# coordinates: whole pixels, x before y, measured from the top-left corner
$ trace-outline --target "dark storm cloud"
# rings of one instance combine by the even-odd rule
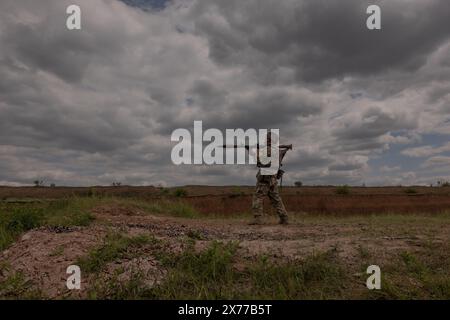
[[[191,89],[187,92],[191,95],[190,99],[192,104],[197,104],[203,106],[208,109],[221,108],[226,102],[226,98],[227,92],[224,90],[215,86],[212,82],[205,79],[199,79],[194,81]]]
[[[356,140],[370,141],[370,139],[377,138],[391,131],[394,131],[402,129],[413,129],[417,126],[416,121],[418,120],[406,113],[399,113],[387,112],[377,107],[371,107],[361,113],[359,118],[355,119],[353,115],[344,119],[335,121],[337,122],[336,128],[333,131],[333,135],[339,140],[345,142]]]
[[[122,146],[127,146],[130,142],[139,138],[142,134],[138,126],[123,126],[125,120],[112,110],[107,114],[101,114],[98,110],[109,107],[100,103],[95,106],[96,111],[60,98],[42,84],[46,78],[30,77],[29,72],[21,70],[16,72],[12,78],[11,72],[0,66],[0,70],[5,70],[3,80],[16,84],[9,89],[0,87],[0,93],[3,103],[0,107],[2,115],[0,119],[0,144],[7,144],[31,146],[35,145],[46,146],[55,146],[79,150],[96,151],[110,151]],[[13,78],[18,77],[18,82]]]
[[[100,58],[112,61],[116,54],[120,55],[126,44],[117,40],[124,34],[121,29],[114,26],[99,26],[85,19],[85,29],[78,32],[63,32],[66,20],[65,9],[70,1],[60,1],[49,10],[45,12],[40,8],[38,3],[33,3],[26,1],[30,9],[35,8],[41,14],[40,19],[27,24],[17,19],[15,15],[2,15],[3,30],[1,39],[3,52],[19,60],[32,71],[42,70],[50,72],[68,82],[79,82],[82,78],[85,71],[92,63],[98,63]],[[96,36],[101,33],[101,37]],[[47,1],[43,4],[52,2]],[[126,37],[121,39],[125,41]]]
[[[450,36],[450,8],[446,0],[420,1],[376,1],[382,8],[382,31],[370,31],[365,27],[366,17],[366,8],[374,1],[346,0],[337,1],[323,0],[286,1],[256,0],[243,1],[235,0],[225,1],[200,1],[193,11],[197,19],[195,23],[197,32],[208,37],[211,58],[216,62],[225,66],[240,65],[247,67],[258,76],[263,76],[263,81],[268,79],[262,75],[266,73],[273,75],[279,67],[293,68],[297,80],[316,81],[353,74],[363,75],[380,73],[388,69],[402,69],[406,71],[414,71],[425,63],[428,54]]]
[[[80,81],[89,61],[89,56],[86,55],[86,49],[81,46],[72,46],[72,44],[80,44],[80,42],[68,43],[64,38],[60,39],[48,39],[42,31],[37,27],[20,25],[8,31],[10,35],[14,35],[13,38],[3,39],[5,45],[11,44],[12,51],[11,54],[15,55],[29,67],[39,69],[46,70],[69,82],[76,82]]]
[[[311,96],[299,90],[295,92],[279,89],[264,89],[250,96],[238,100],[231,108],[230,116],[227,117],[224,125],[229,127],[246,128],[275,128],[286,127],[295,122],[297,118],[320,114],[323,108],[322,102],[311,94]]]
[[[281,128],[286,128],[296,123],[297,119],[321,114],[325,104],[318,95],[310,91],[301,89],[294,90],[287,88],[277,88],[250,90],[241,96],[227,98],[227,93],[204,80],[195,80],[188,93],[192,100],[192,105],[185,108],[192,109],[189,116],[184,118],[175,117],[178,110],[167,110],[158,117],[158,122],[165,123],[160,132],[167,134],[178,128],[191,128],[195,120],[202,120],[205,128],[217,128],[223,130],[230,128],[241,128],[245,129],[252,128],[258,129]]]

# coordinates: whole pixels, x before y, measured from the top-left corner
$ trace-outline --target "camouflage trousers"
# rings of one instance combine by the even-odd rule
[[[278,183],[276,175],[270,176],[263,176],[258,173],[257,178],[256,190],[253,196],[252,209],[255,217],[261,217],[263,214],[263,207],[264,197],[267,195],[269,198],[273,207],[275,208],[280,218],[287,217],[287,212],[278,191]]]

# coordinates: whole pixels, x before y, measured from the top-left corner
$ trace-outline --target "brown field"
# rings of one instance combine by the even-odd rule
[[[174,188],[132,187],[113,187],[68,188],[60,187],[0,187],[0,299],[231,299],[450,299],[450,188],[435,188],[417,187],[399,188],[286,187],[281,191],[292,221],[288,226],[278,225],[274,213],[267,209],[266,223],[261,226],[247,226],[250,216],[252,187],[244,186],[217,187],[191,186]],[[382,290],[370,291],[365,287],[366,267],[378,264],[382,271]],[[66,289],[66,267],[73,264],[79,265],[82,271],[82,290]]]
[[[284,201],[288,211],[295,213],[304,213],[342,215],[354,214],[415,213],[439,213],[450,209],[450,188],[436,187],[349,187],[348,194],[339,194],[339,187],[284,187],[281,192]],[[100,196],[135,198],[146,200],[152,200],[173,197],[177,189],[184,189],[187,194],[179,198],[193,206],[197,210],[204,214],[230,214],[249,213],[251,209],[252,186],[228,186],[224,187],[204,186],[188,186],[177,188],[136,187],[123,186],[123,187],[30,187],[0,187],[0,198],[4,201],[19,201],[41,199],[59,199],[72,196],[82,197],[95,195]]]

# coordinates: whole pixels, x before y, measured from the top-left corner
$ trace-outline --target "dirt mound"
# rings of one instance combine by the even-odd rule
[[[137,277],[142,280],[141,284],[148,288],[159,284],[164,277],[166,272],[161,267],[158,261],[153,256],[147,256],[143,257],[139,257],[128,260],[118,260],[108,264],[102,274],[103,281],[113,282],[118,281],[121,283],[126,283],[131,281]]]
[[[25,276],[26,280],[31,282],[33,286],[40,289],[47,298],[65,297],[69,296],[74,297],[79,297],[84,295],[85,291],[69,291],[66,286],[66,280],[68,276],[66,272],[68,266],[74,264],[78,258],[84,255],[90,249],[100,242],[106,233],[106,229],[98,226],[94,226],[89,228],[73,228],[72,230],[64,232],[50,228],[42,228],[25,233],[20,239],[8,249],[1,253],[1,260],[7,262],[12,272],[17,272],[21,273]],[[7,273],[4,277],[11,275]]]

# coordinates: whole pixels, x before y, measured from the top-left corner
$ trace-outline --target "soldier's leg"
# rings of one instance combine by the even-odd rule
[[[268,185],[264,183],[258,182],[257,182],[254,194],[253,193],[252,209],[255,220],[253,221],[257,222],[261,222],[262,221],[263,211],[263,205],[264,197],[267,193]]]
[[[281,224],[287,224],[288,222],[288,216],[283,202],[279,193],[278,187],[278,183],[275,177],[273,178],[271,182],[268,194],[270,200],[272,205],[276,210],[278,215],[279,215]]]

